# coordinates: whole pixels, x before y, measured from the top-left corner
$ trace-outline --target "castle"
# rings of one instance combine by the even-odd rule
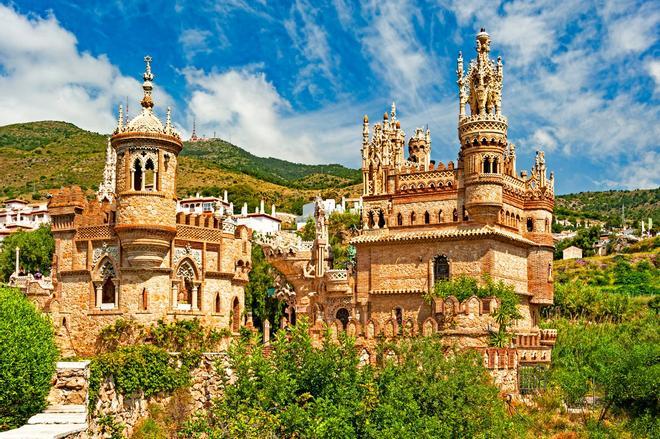
[[[145,57],[146,67],[140,113],[130,121],[125,120],[120,106],[117,127],[108,142],[106,165],[97,200],[88,201],[79,187],[67,188],[54,193],[48,204],[56,244],[52,270],[52,290],[35,288],[27,291],[52,318],[56,328],[58,343],[64,355],[85,355],[92,352],[98,331],[120,318],[132,318],[143,324],[164,320],[199,318],[205,324],[238,332],[244,313],[244,289],[251,266],[250,230],[222,216],[209,213],[191,214],[177,211],[176,181],[178,156],[183,147],[180,137],[171,124],[169,107],[164,125],[153,112],[151,58]]]
[[[317,204],[315,241],[304,242],[294,236],[258,237],[269,259],[283,274],[279,295],[288,302],[288,322],[306,314],[317,326],[324,322],[358,337],[364,361],[374,361],[374,339],[380,336],[388,338],[401,334],[440,334],[446,342],[483,350],[486,367],[513,371],[496,377],[502,387],[513,391],[517,390],[516,373],[520,366],[548,363],[557,332],[538,328],[540,306],[553,303],[551,223],[554,203],[553,174],[548,179],[543,152],[538,152],[531,173],[516,171],[516,147],[507,140],[508,121],[501,111],[503,68],[501,58],[490,60],[490,36],[483,30],[476,35],[476,57],[464,72],[462,55],[458,57],[457,76],[459,108],[458,115],[458,135],[460,146],[457,162],[435,163],[431,159],[431,138],[429,130],[417,128],[408,142],[408,158],[404,157],[406,137],[397,118],[395,105],[371,129],[367,115],[363,119],[362,136],[363,207],[361,215],[362,231],[350,241],[356,251],[356,263],[345,269],[333,269],[325,212],[322,203]],[[480,278],[485,275],[513,286],[520,299],[519,310],[522,317],[513,323],[513,345],[503,350],[489,348],[488,333],[497,325],[491,313],[498,305],[497,299],[472,297],[461,303],[454,297],[427,302],[423,297],[433,290],[436,281],[464,275]]]

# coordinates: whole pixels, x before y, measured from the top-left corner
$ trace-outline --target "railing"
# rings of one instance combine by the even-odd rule
[[[348,270],[335,269],[334,270],[330,270],[326,271],[326,279],[329,281],[343,281],[348,279]]]

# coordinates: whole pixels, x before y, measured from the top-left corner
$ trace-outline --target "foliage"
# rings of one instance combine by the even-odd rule
[[[275,278],[277,271],[272,265],[267,262],[261,246],[253,243],[252,248],[252,269],[249,274],[249,281],[245,289],[245,301],[247,309],[251,310],[255,327],[259,328],[263,326],[263,321],[267,319],[272,323],[271,327],[275,329],[283,314],[284,304],[275,297],[270,295],[268,291],[274,291],[275,285]]]
[[[5,238],[2,246],[0,250],[0,279],[8,280],[11,275],[15,270],[15,251],[16,247],[20,247],[20,266],[29,272],[34,273],[38,268],[45,274],[49,274],[55,243],[49,226],[45,225],[41,225],[37,230],[31,231],[20,231],[12,234]]]
[[[511,335],[508,332],[508,327],[511,322],[522,317],[518,309],[519,298],[512,285],[506,284],[502,281],[494,282],[490,276],[484,276],[483,281],[481,284],[475,278],[463,275],[450,279],[442,280],[435,283],[433,292],[425,298],[429,302],[435,297],[446,298],[450,296],[455,296],[461,302],[473,296],[481,298],[494,297],[500,300],[499,306],[494,310],[492,314],[498,324],[498,331],[491,333],[490,344],[499,347],[504,347],[509,344]]]
[[[354,256],[349,249],[349,242],[350,238],[356,235],[361,225],[360,219],[360,215],[356,213],[344,212],[346,213],[333,212],[330,216],[328,225],[329,243],[331,245],[333,257],[333,268],[338,269],[345,269],[348,263],[351,262]]]
[[[126,427],[121,423],[117,422],[115,418],[110,415],[106,414],[99,417],[97,421],[100,427],[100,431],[104,437],[112,439],[124,439],[123,431]]]
[[[604,292],[634,296],[649,295],[657,295],[660,291],[660,269],[656,267],[657,254],[643,254],[617,255],[590,259],[561,261],[555,262],[555,282],[557,286],[576,281],[595,287]]]
[[[297,232],[303,241],[311,241],[315,239],[316,235],[316,227],[314,218],[309,217],[302,228]]]
[[[131,439],[164,439],[178,437],[188,437],[185,435],[177,435],[177,433],[182,431],[190,415],[192,396],[188,390],[183,388],[175,391],[171,397],[164,404],[152,403],[148,406],[148,417],[144,419],[136,426]]]
[[[203,434],[213,437],[312,437],[316,438],[359,437],[502,437],[509,428],[497,389],[491,385],[487,375],[474,355],[458,354],[446,358],[437,342],[430,339],[419,339],[398,345],[399,362],[388,361],[378,367],[360,366],[357,353],[352,341],[344,336],[336,343],[327,336],[321,346],[315,348],[308,333],[308,325],[304,320],[291,329],[290,333],[278,332],[269,356],[264,355],[260,345],[253,339],[244,340],[230,350],[230,362],[236,377],[234,384],[226,387],[223,397],[217,403],[210,418],[192,420],[184,431],[191,437]]]
[[[652,218],[654,224],[660,224],[660,188],[644,190],[614,190],[598,192],[584,192],[563,195],[556,197],[555,215],[562,218],[573,216],[581,218],[588,218],[606,221],[612,225],[617,226],[621,225],[621,209],[624,205],[626,221],[635,222]]]
[[[17,289],[0,287],[0,430],[21,426],[29,417],[44,409],[46,397],[49,391],[58,353],[55,346],[53,329],[47,317],[43,316],[29,300]]]
[[[222,338],[228,335],[216,329],[206,329],[197,318],[190,320],[178,320],[171,322],[166,322],[161,319],[155,324],[146,327],[131,319],[118,319],[112,324],[102,328],[97,339],[97,352],[103,353],[116,351],[123,346],[128,346],[148,343],[171,352],[179,352],[183,353],[192,352],[212,351],[217,349]]]
[[[115,351],[102,354],[94,358],[91,363],[90,390],[90,405],[95,403],[101,383],[106,378],[113,377],[117,392],[126,395],[134,395],[143,391],[145,398],[161,392],[171,393],[175,390],[188,385],[190,378],[190,369],[198,363],[200,357],[194,354],[182,353],[177,357],[170,354],[163,348],[148,344],[122,346]]]

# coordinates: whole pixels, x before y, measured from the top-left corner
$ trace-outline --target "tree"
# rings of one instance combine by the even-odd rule
[[[252,250],[252,268],[249,274],[249,281],[245,288],[246,299],[245,297],[246,309],[251,310],[253,317],[253,321],[256,327],[261,327],[264,320],[268,319],[272,323],[276,323],[271,327],[276,328],[283,314],[284,304],[268,293],[274,291],[276,270],[272,265],[267,262],[262,247],[253,243]]]
[[[313,241],[316,237],[316,227],[315,220],[311,217],[309,217],[306,222],[302,229],[298,231],[298,235],[305,241]]]
[[[35,272],[38,268],[45,274],[49,273],[55,245],[52,233],[49,226],[45,225],[41,225],[37,230],[31,231],[20,231],[10,235],[3,241],[0,253],[0,278],[6,281],[15,270],[15,250],[17,246],[20,250],[20,265],[29,272]]]
[[[55,345],[53,328],[48,318],[40,313],[36,308],[19,290],[12,288],[0,287],[0,430],[20,426],[31,416],[44,409],[46,397],[49,391],[58,353]]]

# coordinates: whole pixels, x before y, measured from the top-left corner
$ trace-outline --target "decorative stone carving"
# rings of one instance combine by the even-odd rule
[[[94,266],[106,255],[112,258],[113,261],[119,261],[119,251],[118,247],[114,245],[110,245],[106,242],[104,242],[101,247],[94,248],[92,259],[92,265]]]
[[[198,269],[201,269],[202,261],[202,251],[199,249],[193,249],[189,243],[184,247],[176,247],[173,259],[174,266],[177,266],[182,259],[187,258],[192,259],[195,263]]]

